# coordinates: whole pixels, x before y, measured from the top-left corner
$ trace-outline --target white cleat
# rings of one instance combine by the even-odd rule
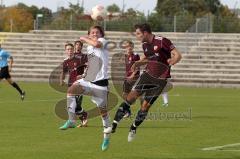
[[[136,135],[136,130],[130,130],[129,134],[128,135],[128,142],[132,142],[134,139]]]
[[[108,134],[112,132],[112,127],[107,127],[106,129],[105,127],[103,133]]]

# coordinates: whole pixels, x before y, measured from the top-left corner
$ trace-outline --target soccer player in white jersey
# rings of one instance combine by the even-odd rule
[[[93,26],[89,29],[87,37],[80,37],[80,41],[88,44],[87,50],[88,58],[88,68],[85,74],[82,75],[83,78],[76,81],[73,85],[68,88],[67,97],[67,107],[69,118],[65,124],[67,128],[75,127],[76,118],[75,114],[76,104],[75,95],[88,95],[92,96],[91,100],[96,104],[99,109],[102,118],[103,128],[104,126],[103,134],[104,132],[104,137],[102,145],[102,150],[104,151],[108,148],[111,130],[111,126],[110,119],[109,115],[107,111],[108,81],[108,58],[109,54],[105,47],[107,42],[104,38],[104,33],[103,29],[99,26]]]

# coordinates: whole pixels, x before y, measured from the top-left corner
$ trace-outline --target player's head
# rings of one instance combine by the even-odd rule
[[[138,40],[142,41],[140,42],[144,42],[148,41],[149,36],[152,34],[151,28],[149,24],[145,23],[143,24],[136,24],[135,27],[135,34]]]
[[[66,44],[65,45],[65,52],[68,56],[69,57],[73,56],[74,52],[74,45],[72,43],[68,43]]]
[[[88,34],[90,38],[97,38],[97,39],[105,36],[104,30],[103,30],[101,26],[96,25],[96,26],[89,27],[91,28],[88,30]]]
[[[82,42],[78,40],[79,41],[75,41],[74,44],[75,53],[76,52],[80,52],[82,50],[83,44]]]
[[[134,43],[131,41],[127,41],[126,44],[126,49],[128,53],[132,53],[134,48]]]

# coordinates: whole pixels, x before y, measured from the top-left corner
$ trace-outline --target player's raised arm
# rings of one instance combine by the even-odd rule
[[[97,48],[101,48],[103,46],[102,42],[101,42],[94,38],[84,37],[80,37],[80,40],[84,42]]]

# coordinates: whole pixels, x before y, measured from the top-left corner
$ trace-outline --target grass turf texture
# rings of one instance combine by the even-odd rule
[[[182,112],[188,113],[191,108],[191,120],[188,118],[184,120],[171,117],[168,121],[166,117],[156,120],[148,120],[141,125],[137,132],[136,140],[131,143],[127,143],[127,136],[131,120],[124,120],[119,126],[116,133],[112,135],[111,140],[110,147],[106,152],[102,152],[100,146],[102,142],[102,125],[100,117],[94,118],[89,121],[89,127],[70,129],[66,131],[61,131],[57,129],[65,122],[56,116],[54,110],[55,104],[60,100],[65,98],[65,94],[56,92],[46,83],[18,83],[27,93],[25,101],[21,101],[17,91],[4,81],[0,82],[0,121],[1,125],[0,136],[0,159],[14,159],[44,159],[48,158],[55,159],[73,159],[77,158],[98,159],[102,158],[107,159],[119,159],[123,158],[136,159],[153,159],[162,158],[166,159],[201,158],[209,159],[210,158],[218,159],[233,158],[240,158],[240,151],[202,151],[201,149],[207,147],[218,146],[240,142],[240,127],[239,123],[240,119],[239,115],[240,109],[239,105],[240,101],[240,89],[206,88],[191,88],[175,87],[169,94],[170,105],[166,108],[161,107],[162,101],[160,97],[150,110],[153,114],[157,112],[168,114],[178,114]],[[88,98],[84,98],[84,107],[91,108],[95,106]],[[133,113],[137,111],[140,105],[138,101],[133,108]],[[117,107],[111,111],[112,120]],[[239,145],[231,150],[239,150]]]

